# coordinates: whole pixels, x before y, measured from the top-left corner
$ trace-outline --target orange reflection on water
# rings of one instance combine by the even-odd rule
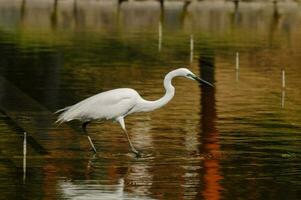
[[[222,185],[221,187],[220,180],[224,178],[223,177],[220,173],[220,165],[219,161],[220,153],[220,146],[217,142],[217,140],[218,132],[216,132],[211,134],[211,141],[207,141],[204,145],[204,149],[212,158],[204,160],[204,165],[203,163],[204,171],[204,183],[205,187],[202,193],[202,194],[205,199],[214,200],[220,199],[221,195],[220,192],[222,189]]]
[[[201,140],[200,151],[209,157],[203,161],[203,178],[204,188],[202,192],[202,196],[206,199],[211,200],[217,200],[221,198],[221,193],[222,187],[220,181],[223,177],[220,172],[220,165],[219,161],[220,155],[220,145],[218,139],[219,133],[216,127],[216,122],[217,116],[215,104],[216,100],[215,93],[215,89],[210,87],[202,86],[201,100],[202,116],[201,124],[202,126],[202,136]],[[209,51],[207,56],[200,56],[199,63],[201,71],[202,78],[210,82],[214,83],[214,71],[215,67],[214,52]]]
[[[220,165],[218,161],[219,160],[208,160],[204,162],[204,166],[205,172],[204,176],[205,188],[203,192],[202,193],[205,199],[213,200],[217,200],[220,199],[221,195],[220,192],[222,188],[219,182],[223,177],[220,174]]]

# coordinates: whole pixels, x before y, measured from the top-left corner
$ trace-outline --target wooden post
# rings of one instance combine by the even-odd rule
[[[193,61],[194,51],[194,39],[192,33],[190,36],[190,63],[194,62]]]
[[[281,107],[284,108],[285,100],[285,94],[286,82],[285,71],[286,70],[282,69],[282,86],[281,101]]]
[[[236,52],[236,70],[239,70],[239,52]]]
[[[286,87],[286,82],[285,75],[285,71],[286,70],[282,69],[282,89],[285,89]]]
[[[236,52],[236,67],[235,65],[236,73],[236,81],[240,80],[239,79],[239,52]]]
[[[158,44],[158,51],[161,52],[162,44],[162,23],[163,22],[159,21],[158,30],[158,37],[159,35]]]
[[[28,133],[24,132],[23,147],[23,183],[25,183],[26,177],[26,163],[27,147],[27,140],[26,142],[27,138],[27,134]]]

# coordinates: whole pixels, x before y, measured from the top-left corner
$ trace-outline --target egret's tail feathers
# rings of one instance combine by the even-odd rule
[[[63,119],[59,117],[55,122],[55,124],[59,125],[64,122],[64,119]]]
[[[67,114],[69,110],[72,106],[67,106],[69,107],[66,107],[62,109],[57,110],[55,113],[55,114],[60,113],[61,113],[58,117],[58,119],[54,122],[59,125],[64,122],[67,121],[71,121],[67,119],[66,118],[66,114]]]
[[[68,107],[63,108],[56,111],[55,114],[57,114],[67,110],[72,106],[68,106]]]

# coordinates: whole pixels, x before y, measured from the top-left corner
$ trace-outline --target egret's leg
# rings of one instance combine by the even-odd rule
[[[96,149],[90,137],[87,132],[86,127],[90,122],[85,122],[82,124],[82,128],[84,132],[87,136],[90,144],[94,152],[97,153]]]
[[[135,148],[132,143],[125,127],[124,118],[122,117],[117,120],[120,124],[122,128],[124,133],[125,133],[126,136],[132,151],[133,152],[137,155],[135,156],[140,156],[140,154]]]

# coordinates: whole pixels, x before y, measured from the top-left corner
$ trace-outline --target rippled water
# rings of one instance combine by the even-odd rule
[[[0,106],[2,113],[0,117],[1,138],[0,143],[0,191],[4,199],[299,199],[301,183],[301,155],[300,76],[301,72],[300,7],[298,3],[241,3],[237,7],[231,2],[224,3],[196,2],[185,4],[181,2],[165,2],[163,13],[158,1],[136,2],[124,2],[120,5],[113,1],[66,1],[5,0],[0,2]],[[134,114],[126,118],[126,125],[134,144],[143,154],[142,158],[135,158],[129,151],[127,142],[118,124],[111,122],[90,124],[87,129],[99,152],[95,155],[90,151],[88,141],[81,132],[79,122],[74,122],[60,126],[54,125],[54,111],[102,91],[120,87],[134,88],[146,99],[155,100],[164,94],[162,83],[165,74],[171,70],[185,65],[194,72],[215,85],[214,90],[181,77],[173,81],[176,88],[176,96],[167,106],[153,112]],[[26,172],[23,171],[23,131],[28,133]],[[282,88],[282,69],[285,69],[286,87]],[[239,69],[236,69],[236,55],[239,51]]]

